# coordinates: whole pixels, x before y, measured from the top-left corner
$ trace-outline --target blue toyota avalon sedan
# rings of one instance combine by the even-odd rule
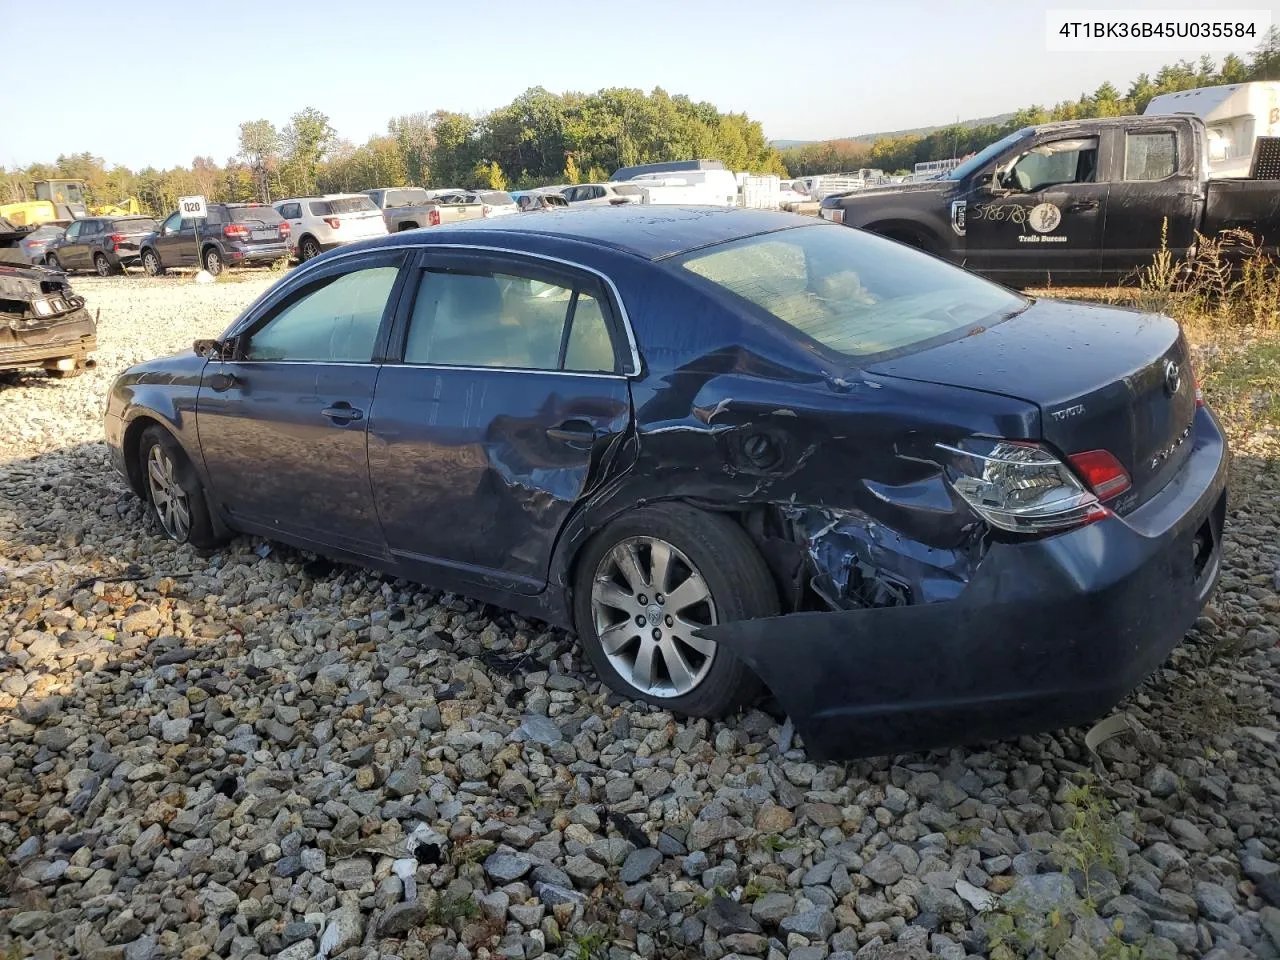
[[[1025,297],[889,240],[810,218],[746,210],[628,206],[479,221],[357,243],[306,262],[261,296],[217,339],[125,371],[112,387],[104,427],[115,464],[169,538],[210,549],[238,532],[257,534],[491,602],[575,630],[602,680],[622,694],[695,716],[724,715],[770,688],[817,758],[841,758],[1021,734],[1089,721],[1109,709],[1165,659],[1201,611],[1217,581],[1225,506],[1227,445],[1198,393],[1184,336],[1168,317]]]

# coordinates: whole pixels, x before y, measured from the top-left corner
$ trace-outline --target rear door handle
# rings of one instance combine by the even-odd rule
[[[585,445],[590,445],[601,435],[587,420],[575,419],[566,420],[554,427],[547,429],[546,434],[549,439],[564,442],[572,446]]]
[[[363,411],[352,407],[349,403],[342,401],[321,411],[322,415],[336,423],[341,424],[357,421],[363,418]]]

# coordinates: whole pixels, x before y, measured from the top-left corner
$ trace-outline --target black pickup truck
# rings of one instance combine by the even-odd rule
[[[1208,179],[1205,129],[1199,118],[1190,115],[1138,116],[1061,122],[1023,128],[981,150],[939,179],[869,189],[825,198],[819,211],[823,217],[900,240],[1009,285],[1086,284],[1119,280],[1148,264],[1164,242],[1175,258],[1184,258],[1195,247],[1197,234],[1211,237],[1234,227],[1248,230],[1274,254],[1280,241],[1280,180]]]

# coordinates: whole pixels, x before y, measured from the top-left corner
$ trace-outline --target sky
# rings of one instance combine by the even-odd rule
[[[56,53],[10,80],[0,103],[0,165],[17,166],[83,150],[129,167],[186,165],[198,154],[223,162],[237,151],[239,122],[264,118],[281,127],[304,105],[321,109],[340,136],[360,144],[398,114],[446,109],[472,113],[499,107],[533,85],[558,92],[620,86],[681,93],[760,120],[770,139],[821,139],[952,122],[1075,97],[1109,79],[1122,90],[1135,75],[1200,50],[1115,53],[1047,52],[1045,9],[1101,7],[1062,0],[804,0],[648,0],[632,4],[559,2],[547,10],[512,0],[490,0],[473,6],[405,0],[220,0],[213,4],[135,0],[125,4],[64,0],[56,4],[0,0],[0,33]],[[1127,0],[1126,7],[1197,8],[1174,0]],[[1200,0],[1199,10],[1221,8],[1225,0]],[[1232,6],[1269,7],[1257,0]]]

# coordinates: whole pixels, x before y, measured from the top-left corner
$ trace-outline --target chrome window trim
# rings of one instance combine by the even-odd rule
[[[577,371],[559,371],[537,370],[533,372],[588,376],[605,376],[622,377],[639,376],[642,368],[634,333],[627,309],[619,290],[611,277],[596,268],[574,261],[550,255],[491,245],[451,243],[432,243],[420,240],[416,242],[392,244],[339,252],[321,261],[308,261],[295,269],[282,289],[285,294],[298,284],[305,282],[307,273],[348,257],[377,254],[384,251],[403,250],[469,250],[510,255],[544,261],[587,272],[597,277],[607,285],[617,306],[629,349],[630,369],[617,373],[585,373]],[[259,303],[253,303],[228,335],[234,336],[253,323],[259,313]],[[518,372],[529,372],[528,368],[471,367],[424,364],[413,364],[418,368],[429,368],[484,371],[500,369]],[[324,361],[269,361],[307,363]]]

